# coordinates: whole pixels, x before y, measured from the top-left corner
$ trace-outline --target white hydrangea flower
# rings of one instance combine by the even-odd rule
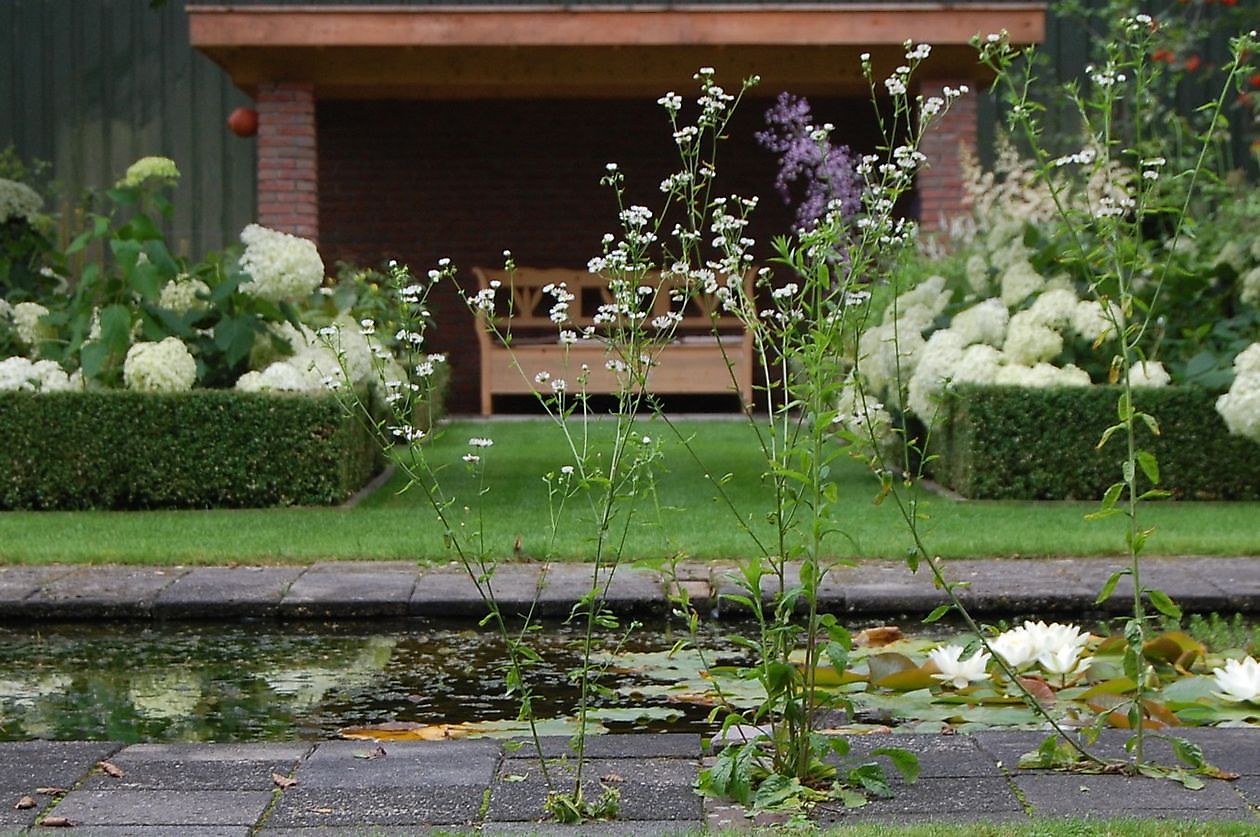
[[[1240,375],[1253,372],[1260,373],[1260,343],[1252,343],[1235,357],[1233,364],[1236,374]]]
[[[1248,246],[1238,239],[1231,239],[1221,249],[1213,263],[1213,267],[1228,266],[1236,273],[1241,273],[1246,265]]]
[[[973,253],[967,260],[965,267],[965,273],[969,287],[978,295],[987,296],[991,289],[990,267],[987,260],[982,253]]]
[[[11,357],[0,362],[0,390],[23,390],[43,392],[61,391],[81,388],[81,376],[78,387],[57,362],[46,360],[33,362],[26,357]]]
[[[148,156],[138,160],[128,167],[124,176],[118,181],[117,186],[125,188],[132,188],[137,187],[149,181],[155,181],[160,185],[176,185],[180,177],[180,173],[174,161],[166,157],[154,156]]]
[[[921,358],[910,379],[907,390],[907,406],[925,421],[930,421],[939,408],[947,382],[952,379],[955,369],[963,354],[964,341],[961,335],[949,329],[943,329],[932,334],[927,340],[921,353]]]
[[[1131,387],[1159,388],[1167,386],[1172,379],[1160,361],[1140,361],[1131,367],[1129,377],[1129,383]]]
[[[16,220],[21,220],[29,224],[35,221],[43,204],[43,200],[41,196],[27,185],[16,181],[0,178],[0,223]]]
[[[859,354],[858,369],[866,382],[868,392],[878,394],[886,399],[895,390],[899,365],[902,378],[912,373],[925,342],[919,325],[902,320],[877,326],[864,332],[859,341]]]
[[[1112,323],[1101,303],[1095,300],[1083,300],[1078,302],[1070,318],[1070,326],[1072,330],[1086,340],[1092,343],[1110,332],[1112,328]],[[1112,315],[1118,315],[1119,311],[1115,303],[1109,303]]]
[[[1253,343],[1235,358],[1234,365],[1236,375],[1228,392],[1217,399],[1215,407],[1225,423],[1230,433],[1243,436],[1260,442],[1260,343]]]
[[[319,390],[323,388],[320,378],[287,362],[274,362],[261,372],[255,371],[247,372],[238,379],[235,388],[242,391],[253,392],[302,392]]]
[[[324,281],[324,265],[315,246],[311,241],[250,223],[241,233],[240,239],[246,246],[240,261],[241,268],[251,276],[252,281],[240,285],[242,291],[270,301],[294,300],[308,295]]]
[[[1025,366],[1032,366],[1038,363],[1050,360],[1063,351],[1063,340],[1062,335],[1039,322],[1037,317],[1032,311],[1021,311],[1013,315],[1009,322],[1003,350],[1012,363]]]
[[[1074,292],[1066,288],[1052,288],[1039,295],[1032,305],[1029,310],[1040,324],[1057,330],[1065,327],[1071,322],[1080,301]]]
[[[1255,266],[1241,277],[1240,299],[1245,304],[1260,307],[1260,266]],[[1260,241],[1259,236],[1256,241]]]
[[[46,307],[34,302],[20,302],[12,308],[12,317],[19,341],[28,348],[34,348],[40,342],[53,336],[52,329],[38,320],[50,312]]]
[[[175,337],[168,337],[160,342],[145,342],[134,344],[128,351],[124,361],[124,381],[128,389],[149,392],[173,392],[190,390],[196,381],[196,362],[183,342]]]
[[[921,329],[925,327],[946,308],[949,302],[949,296],[945,289],[945,278],[941,276],[932,276],[897,297],[895,305],[891,305],[885,310],[884,323],[890,323],[894,317],[905,319],[910,322],[922,322]]]
[[[952,382],[956,384],[969,384],[986,385],[996,383],[998,372],[1004,363],[1005,357],[997,348],[984,343],[978,343],[967,347],[963,352],[955,367]]]
[[[210,294],[210,289],[203,281],[183,274],[164,285],[161,290],[159,298],[159,305],[178,314],[182,314],[195,310],[204,310],[207,304],[206,300],[199,298],[198,294],[206,295]]]
[[[965,345],[983,343],[992,346],[999,346],[1003,344],[1010,315],[1005,305],[999,299],[989,298],[956,314],[952,320],[950,327],[962,337]]]
[[[1019,306],[1030,296],[1042,290],[1045,285],[1045,279],[1025,258],[1012,263],[1003,271],[1000,281],[1000,299],[1009,308],[1013,309]]]

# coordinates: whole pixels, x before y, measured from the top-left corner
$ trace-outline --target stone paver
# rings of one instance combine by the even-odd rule
[[[406,562],[326,562],[313,565],[290,585],[279,604],[279,615],[288,618],[360,618],[407,615],[409,603],[416,584],[417,572],[414,565]]]
[[[151,616],[153,603],[160,593],[189,570],[182,568],[140,568],[107,566],[103,567],[87,567],[52,578],[21,603],[20,610],[29,617],[47,619],[92,619],[147,618]]]
[[[123,771],[124,776],[116,777],[96,772],[81,786],[87,790],[179,790],[184,789],[271,792],[274,788],[273,773],[289,776],[295,771],[302,757],[311,749],[311,745],[301,742],[293,744],[226,744],[209,747],[201,745],[165,745],[143,744],[127,747],[110,758],[110,762]]]
[[[1039,772],[1035,775],[1016,774],[1013,779],[1036,816],[1096,817],[1137,817],[1147,819],[1252,819],[1252,814],[1243,798],[1228,781],[1211,781],[1201,790],[1191,791],[1172,781],[1137,777]]]
[[[280,602],[291,585],[307,570],[303,567],[200,567],[193,569],[160,592],[153,606],[154,614],[162,618],[177,619],[252,617],[270,617],[278,614]]]
[[[630,821],[698,821],[702,815],[702,802],[693,788],[699,768],[699,760],[671,758],[623,759],[591,758],[584,767],[583,791],[589,799],[595,799],[607,788],[615,788],[620,794],[619,819]],[[546,785],[536,759],[514,759],[505,762],[502,772],[492,791],[486,820],[497,822],[530,822],[544,818],[542,802],[546,794]],[[575,777],[571,765],[555,763],[548,765],[553,783],[560,787],[571,787]]]
[[[271,791],[170,790],[115,790],[73,790],[56,805],[55,813],[84,826],[250,826],[257,822],[273,799]]]

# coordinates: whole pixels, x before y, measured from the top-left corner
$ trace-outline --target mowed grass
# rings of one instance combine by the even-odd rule
[[[434,563],[452,559],[431,506],[418,489],[407,490],[401,474],[353,509],[332,508],[127,512],[0,512],[0,561],[7,563],[75,562],[165,564],[215,564],[400,559]],[[768,548],[774,549],[773,532],[765,517],[773,506],[763,458],[749,427],[741,421],[693,420],[676,422],[677,432],[658,420],[642,421],[635,431],[663,444],[663,457],[650,490],[645,488],[617,521],[626,538],[624,556],[642,558],[682,554],[699,560],[732,559],[757,554],[757,546],[739,523],[744,520]],[[455,502],[452,514],[465,537],[482,522],[487,551],[501,557],[549,555],[562,560],[590,559],[595,550],[589,504],[574,500],[552,541],[544,475],[574,461],[558,428],[543,420],[461,421],[450,423],[424,450]],[[930,550],[947,558],[1115,555],[1123,552],[1123,518],[1086,522],[1094,503],[958,501],[922,494],[923,533]],[[1260,555],[1260,503],[1162,503],[1144,505],[1142,525],[1156,527],[1147,554]],[[862,463],[842,457],[833,471],[842,501],[836,523],[843,533],[828,540],[828,552],[836,557],[900,558],[911,542],[895,502],[874,503],[879,487]],[[482,450],[489,490],[480,495],[462,458],[473,435],[494,438],[494,447]],[[724,487],[736,512],[719,500],[706,474],[729,477]],[[604,421],[590,431],[596,449],[607,447],[611,431]],[[690,438],[704,466],[697,463],[678,440],[678,432]]]

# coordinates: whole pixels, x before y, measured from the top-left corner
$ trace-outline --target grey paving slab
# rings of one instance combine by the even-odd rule
[[[587,822],[580,825],[561,825],[546,823],[517,822],[509,823],[488,823],[479,830],[482,835],[510,834],[515,835],[537,835],[541,837],[571,837],[576,834],[584,835],[598,835],[602,837],[639,837],[643,835],[680,835],[695,834],[700,823],[688,821],[648,821],[642,820],[627,822],[615,821]]]
[[[64,797],[54,809],[56,815],[66,817],[84,826],[251,826],[257,822],[272,800],[272,792],[247,791],[182,790],[75,790]]]
[[[0,787],[26,789],[26,794],[38,787],[56,787],[69,788],[89,773],[100,760],[109,758],[121,748],[121,744],[109,742],[68,742],[31,741],[27,742],[0,742]]]
[[[141,568],[109,566],[83,567],[53,578],[24,600],[21,608],[33,618],[71,620],[134,618],[149,618],[152,614],[152,604],[160,592],[189,571],[185,568]]]
[[[1260,776],[1246,775],[1239,778],[1232,783],[1234,790],[1243,798],[1246,803],[1254,808],[1260,808]]]
[[[1047,771],[1020,771],[1013,779],[1036,816],[1104,817],[1133,817],[1147,819],[1251,819],[1252,813],[1243,798],[1228,781],[1211,781],[1202,790],[1192,791],[1168,780],[1112,775],[1067,774]]]
[[[426,568],[421,570],[409,603],[409,613],[414,616],[453,617],[466,617],[479,618],[487,613],[487,608],[471,579],[461,566],[445,566],[437,568]],[[531,580],[536,576],[536,570],[527,566],[525,572],[529,573]],[[505,610],[521,602],[504,602]]]
[[[335,826],[339,827],[398,826],[445,824],[469,824],[475,821],[483,803],[483,794],[470,786],[438,786],[367,788],[315,788],[298,785],[284,792],[264,824],[270,828],[279,828]]]
[[[968,607],[978,612],[1041,615],[1080,611],[1082,602],[1093,602],[1103,582],[1092,577],[1084,578],[1076,561],[1056,562],[1050,565],[1034,559],[1014,559],[989,561],[971,560],[949,561],[944,568],[950,581],[966,582],[968,586],[959,590],[960,597]]]
[[[0,619],[5,616],[9,605],[20,603],[41,588],[62,576],[75,570],[72,566],[59,565],[57,566],[10,566],[0,567]]]
[[[154,615],[164,618],[227,618],[244,616],[267,617],[277,614],[281,599],[292,583],[305,572],[305,567],[195,567],[159,593],[153,605]]]
[[[1225,598],[1225,607],[1219,609],[1226,611],[1255,611],[1260,608],[1260,556],[1244,557],[1212,557],[1184,559],[1179,562],[1186,573],[1201,579],[1221,590]]]
[[[265,827],[253,833],[262,837],[411,837],[411,835],[465,835],[472,833],[470,829],[455,825],[439,825],[433,826],[413,824],[404,826],[321,826],[299,827]]]
[[[702,753],[702,742],[699,735],[661,733],[638,733],[630,734],[588,735],[585,745],[585,753],[588,758],[699,758]],[[543,736],[540,740],[544,756],[551,758],[575,756],[569,736]],[[532,740],[519,739],[520,748],[504,750],[504,757],[510,759],[535,759],[537,755]]]
[[[934,588],[931,576],[924,567],[917,573],[910,573],[904,562],[884,561],[864,561],[854,567],[836,567],[829,575],[825,585],[834,585],[843,592],[843,606],[834,612],[841,613],[863,613],[896,615],[907,614],[925,614],[944,601],[942,592]]]
[[[52,797],[35,793],[33,787],[12,787],[0,786],[0,835],[19,831],[34,824],[37,817],[45,810],[51,806],[54,800]],[[18,801],[28,796],[37,803],[34,808],[19,810],[14,807]]]
[[[847,737],[851,748],[847,762],[857,759],[872,760],[883,765],[889,777],[897,775],[886,758],[871,758],[870,754],[876,749],[890,747],[902,748],[915,754],[919,761],[921,778],[954,777],[1001,777],[1001,770],[993,757],[982,750],[974,740],[964,735],[902,734],[865,734]],[[830,756],[827,760],[834,762],[836,757]]]
[[[374,789],[387,788],[403,788],[414,785],[488,789],[500,762],[500,744],[490,740],[457,740],[453,741],[384,743],[385,757],[364,759],[360,755],[372,752],[377,745],[370,742],[339,741],[321,743],[309,757],[302,762],[295,774],[302,788]]]
[[[624,613],[665,612],[667,604],[664,595],[664,584],[660,577],[654,573],[626,566],[612,571],[601,571],[598,581],[599,589],[603,589],[607,606],[614,611]],[[541,615],[567,616],[574,603],[588,594],[593,584],[592,567],[588,564],[556,563],[547,567],[539,597]]]
[[[237,790],[272,791],[275,786],[271,774],[289,775],[295,770],[301,758],[311,747],[306,744],[142,745],[127,747],[109,760],[125,774],[118,778],[99,773],[92,775],[82,786],[88,790],[134,790],[159,789]]]
[[[591,799],[597,798],[606,787],[616,788],[620,795],[619,819],[630,821],[700,821],[703,815],[701,802],[693,787],[699,768],[699,760],[671,759],[590,759],[584,768],[583,791]],[[542,819],[547,788],[537,761],[517,760],[506,762],[492,790],[486,818],[488,822],[530,822]],[[572,765],[552,763],[549,768],[554,783],[563,787],[575,781]]]
[[[379,563],[349,562],[342,564],[328,562],[313,566],[291,583],[280,601],[278,611],[281,616],[289,618],[360,618],[380,616],[406,616],[418,573],[413,565],[403,562],[385,562]]]
[[[248,837],[251,828],[245,826],[144,826],[136,825],[114,826],[88,826],[76,825],[67,832],[77,837]],[[41,834],[56,834],[58,829],[42,828],[31,832]]]
[[[830,803],[820,804],[815,811],[815,819],[822,825],[871,820],[895,821],[901,818],[912,818],[917,821],[933,821],[943,818],[959,821],[1021,818],[1026,814],[1007,779],[994,777],[941,777],[921,779],[912,785],[899,787],[896,796],[890,799],[873,799],[861,809],[847,809],[840,805]]]

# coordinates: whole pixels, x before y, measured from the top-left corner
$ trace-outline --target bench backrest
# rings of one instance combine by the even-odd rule
[[[511,271],[496,269],[474,268],[479,290],[489,288],[493,280],[499,283],[494,326],[499,331],[556,331],[559,327],[549,317],[556,298],[542,290],[549,285],[563,283],[574,298],[569,304],[569,320],[577,327],[589,326],[599,306],[612,302],[605,277],[582,270],[522,268]],[[681,312],[682,319],[676,327],[679,334],[711,334],[715,326],[723,333],[743,331],[742,322],[736,317],[723,311],[716,296],[702,293],[694,294],[683,303],[672,301],[669,291],[682,283],[678,280],[666,279],[664,288],[655,295],[649,319],[672,310]],[[643,282],[658,287],[662,281],[659,275],[650,275]],[[752,294],[752,273],[745,277],[745,291]]]

